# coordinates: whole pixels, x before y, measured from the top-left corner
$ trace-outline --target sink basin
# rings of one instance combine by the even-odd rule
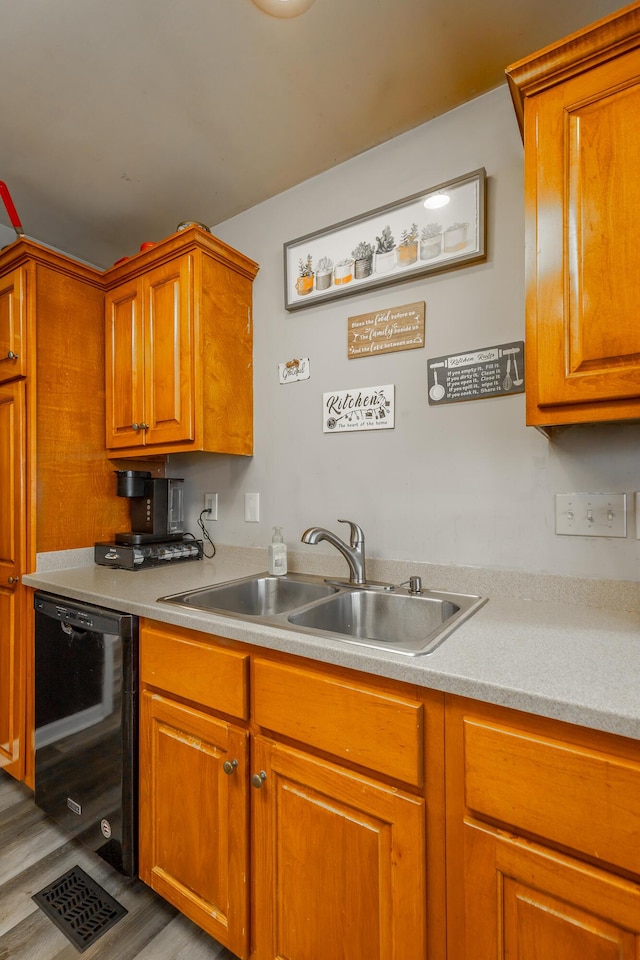
[[[382,593],[363,590],[354,590],[342,593],[304,610],[288,615],[289,622],[303,628],[339,636],[370,646],[413,655],[430,652],[464,619],[482,604],[482,598],[464,595],[451,595],[428,592],[422,594],[396,593]]]
[[[395,587],[393,591],[351,587],[348,583],[330,583],[317,576],[294,574],[275,576],[264,573],[257,575],[159,598],[159,602],[165,602],[241,619],[253,620],[266,625],[412,656],[430,653],[458,626],[486,602],[482,597],[424,590],[421,594],[412,594],[402,587]]]
[[[298,579],[294,574],[287,577],[265,574],[203,588],[198,590],[159,598],[160,601],[165,601],[214,612],[228,613],[250,617],[264,618],[278,615],[300,608],[313,601],[332,596],[337,592],[337,588],[326,583],[309,579]]]

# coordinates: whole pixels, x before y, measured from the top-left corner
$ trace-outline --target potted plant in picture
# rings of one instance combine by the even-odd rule
[[[454,252],[463,249],[467,243],[467,234],[469,222],[455,222],[445,229],[444,234],[444,252]]]
[[[389,225],[383,228],[381,235],[376,237],[375,264],[375,269],[377,273],[386,273],[391,271],[395,265],[395,250],[396,244]]]
[[[319,291],[327,289],[331,286],[333,267],[333,262],[331,258],[325,256],[319,259],[316,266],[315,277],[316,290]]]
[[[351,282],[353,278],[353,270],[354,262],[352,258],[344,258],[336,263],[334,269],[334,281],[335,285],[342,285]]]
[[[398,265],[405,267],[414,263],[418,257],[418,241],[419,231],[417,223],[412,223],[411,227],[407,230],[402,230],[401,235],[401,240],[397,248],[397,255]]]
[[[359,243],[352,252],[352,256],[354,259],[355,279],[362,279],[371,275],[373,266],[373,246],[369,243],[365,241]]]
[[[423,227],[420,236],[420,259],[425,260],[432,259],[440,255],[442,248],[442,227],[440,223],[430,223]]]
[[[313,285],[314,276],[312,262],[312,257],[309,253],[305,260],[299,258],[299,275],[296,281],[296,290],[299,295],[305,295],[311,292]]]

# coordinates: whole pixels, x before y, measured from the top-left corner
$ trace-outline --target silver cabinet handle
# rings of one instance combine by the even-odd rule
[[[141,425],[136,422],[132,423],[132,429],[136,431],[138,431],[141,427]]]
[[[19,358],[19,355],[15,353],[11,350],[9,350],[7,355],[7,359],[11,360],[15,360]]]
[[[18,583],[20,578],[19,577],[9,576],[8,579],[8,583],[11,584]]]
[[[228,760],[223,763],[223,769],[224,773],[228,775],[232,775],[235,771],[238,766],[238,762],[236,758],[231,761]]]
[[[140,429],[145,430],[149,429],[149,425],[148,423],[142,422],[140,425]]]
[[[254,788],[259,789],[263,786],[264,781],[267,779],[267,775],[265,771],[261,770],[260,772],[252,775],[251,779],[251,783]]]

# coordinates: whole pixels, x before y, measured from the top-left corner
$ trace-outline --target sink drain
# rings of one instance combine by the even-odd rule
[[[79,866],[75,866],[37,893],[31,897],[43,911],[78,950],[83,952],[126,914],[127,910],[112,897],[83,870]]]

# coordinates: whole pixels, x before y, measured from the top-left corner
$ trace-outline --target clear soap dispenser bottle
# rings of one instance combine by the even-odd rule
[[[283,575],[287,573],[287,547],[283,540],[282,527],[278,526],[274,526],[272,532],[272,541],[268,548],[268,572],[272,575]]]

